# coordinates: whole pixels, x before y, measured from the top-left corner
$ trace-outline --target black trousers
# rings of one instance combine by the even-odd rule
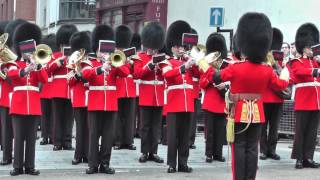
[[[55,146],[71,146],[72,142],[72,130],[74,121],[73,116],[73,112],[72,105],[70,99],[54,98],[52,100],[53,119],[54,123],[53,128],[53,141]]]
[[[189,155],[189,146],[190,132],[191,120],[193,113],[189,112],[181,112],[173,113],[169,112],[167,115],[167,135],[168,133],[167,139],[168,145],[167,160],[167,164],[172,167],[176,167],[177,163],[177,153],[178,155],[178,165],[187,165],[187,163]]]
[[[12,119],[14,138],[15,138],[14,143],[14,157],[13,168],[23,168],[23,166],[26,168],[34,168],[35,166],[35,153],[37,130],[38,120],[40,120],[40,116],[24,115],[12,115]]]
[[[13,135],[12,120],[11,116],[9,114],[9,108],[5,107],[0,107],[1,128],[1,138],[3,153],[3,161],[12,160],[13,141]]]
[[[278,140],[278,129],[282,112],[283,103],[264,103],[263,106],[264,106],[264,110],[265,118],[266,122],[262,125],[261,135],[260,146],[260,153],[268,154],[272,154],[276,152],[276,148]]]
[[[190,140],[189,145],[193,145],[195,142],[196,132],[198,117],[201,106],[201,103],[199,99],[195,99],[194,102],[194,112],[192,118],[192,124],[190,130]]]
[[[232,159],[233,179],[236,180],[254,180],[256,175],[258,159],[258,144],[261,134],[261,129],[262,125],[260,124],[250,124],[249,128],[245,131],[239,134],[235,134],[235,140],[233,144],[232,145]],[[236,133],[244,129],[247,125],[248,124],[242,123],[235,123],[235,133]]]
[[[141,122],[141,153],[146,154],[148,153],[153,154],[157,154],[158,146],[158,144],[161,132],[162,112],[162,107],[144,106],[140,106]]]
[[[111,156],[112,148],[114,137],[115,130],[116,112],[114,111],[89,111],[88,113],[89,131],[89,144],[88,163],[89,167],[98,167],[100,163],[101,164],[109,164]],[[101,146],[99,151],[99,139],[101,135]]]
[[[140,132],[141,126],[140,122],[141,123],[140,111],[139,106],[139,99],[137,96],[136,100],[136,104],[135,109],[136,110],[135,115],[134,130],[134,135],[137,136],[141,137]]]
[[[41,107],[42,111],[41,122],[41,134],[42,138],[52,138],[52,123],[53,125],[52,118],[52,100],[50,99],[41,99]]]
[[[87,108],[74,108],[74,114],[76,125],[76,144],[74,158],[77,159],[88,158],[89,137],[88,119],[87,121],[88,115],[88,113]]]
[[[116,133],[116,144],[119,145],[129,145],[133,144],[134,134],[134,130],[135,126],[134,125],[135,121],[136,103],[136,98],[119,98],[118,101],[118,120],[116,123],[117,130]]]
[[[320,115],[320,111],[296,111],[296,123],[294,141],[292,153],[292,158],[295,159],[301,160],[308,159],[313,159],[316,144],[317,132]]]
[[[206,156],[210,157],[215,156],[222,156],[223,145],[225,140],[226,134],[226,115],[223,113],[215,113],[207,111],[205,111],[206,117],[206,125],[207,129],[206,138],[206,150],[205,152]]]

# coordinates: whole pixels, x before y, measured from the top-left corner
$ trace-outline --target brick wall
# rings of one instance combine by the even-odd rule
[[[35,22],[36,16],[36,0],[16,0],[16,19],[19,18],[34,22]],[[0,21],[7,20],[12,20],[14,17],[14,0],[0,0]]]

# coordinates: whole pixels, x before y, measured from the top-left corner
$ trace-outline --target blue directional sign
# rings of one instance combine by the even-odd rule
[[[220,7],[215,7],[210,9],[210,26],[215,27],[222,27],[224,24],[224,8]]]

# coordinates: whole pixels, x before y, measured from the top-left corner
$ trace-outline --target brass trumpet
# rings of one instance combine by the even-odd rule
[[[119,67],[125,64],[126,60],[126,57],[124,53],[122,52],[124,51],[116,50],[115,51],[115,52],[111,54],[110,58],[111,64],[111,65],[115,67]]]
[[[40,44],[36,46],[36,51],[34,53],[34,59],[36,64],[39,64],[44,65],[48,63],[52,58],[52,52],[51,48],[47,45],[43,44]]]

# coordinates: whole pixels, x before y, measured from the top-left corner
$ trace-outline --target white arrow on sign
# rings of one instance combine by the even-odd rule
[[[221,17],[221,12],[217,9],[215,9],[212,13],[212,15],[215,19],[214,24],[218,24],[218,19],[220,15]]]

